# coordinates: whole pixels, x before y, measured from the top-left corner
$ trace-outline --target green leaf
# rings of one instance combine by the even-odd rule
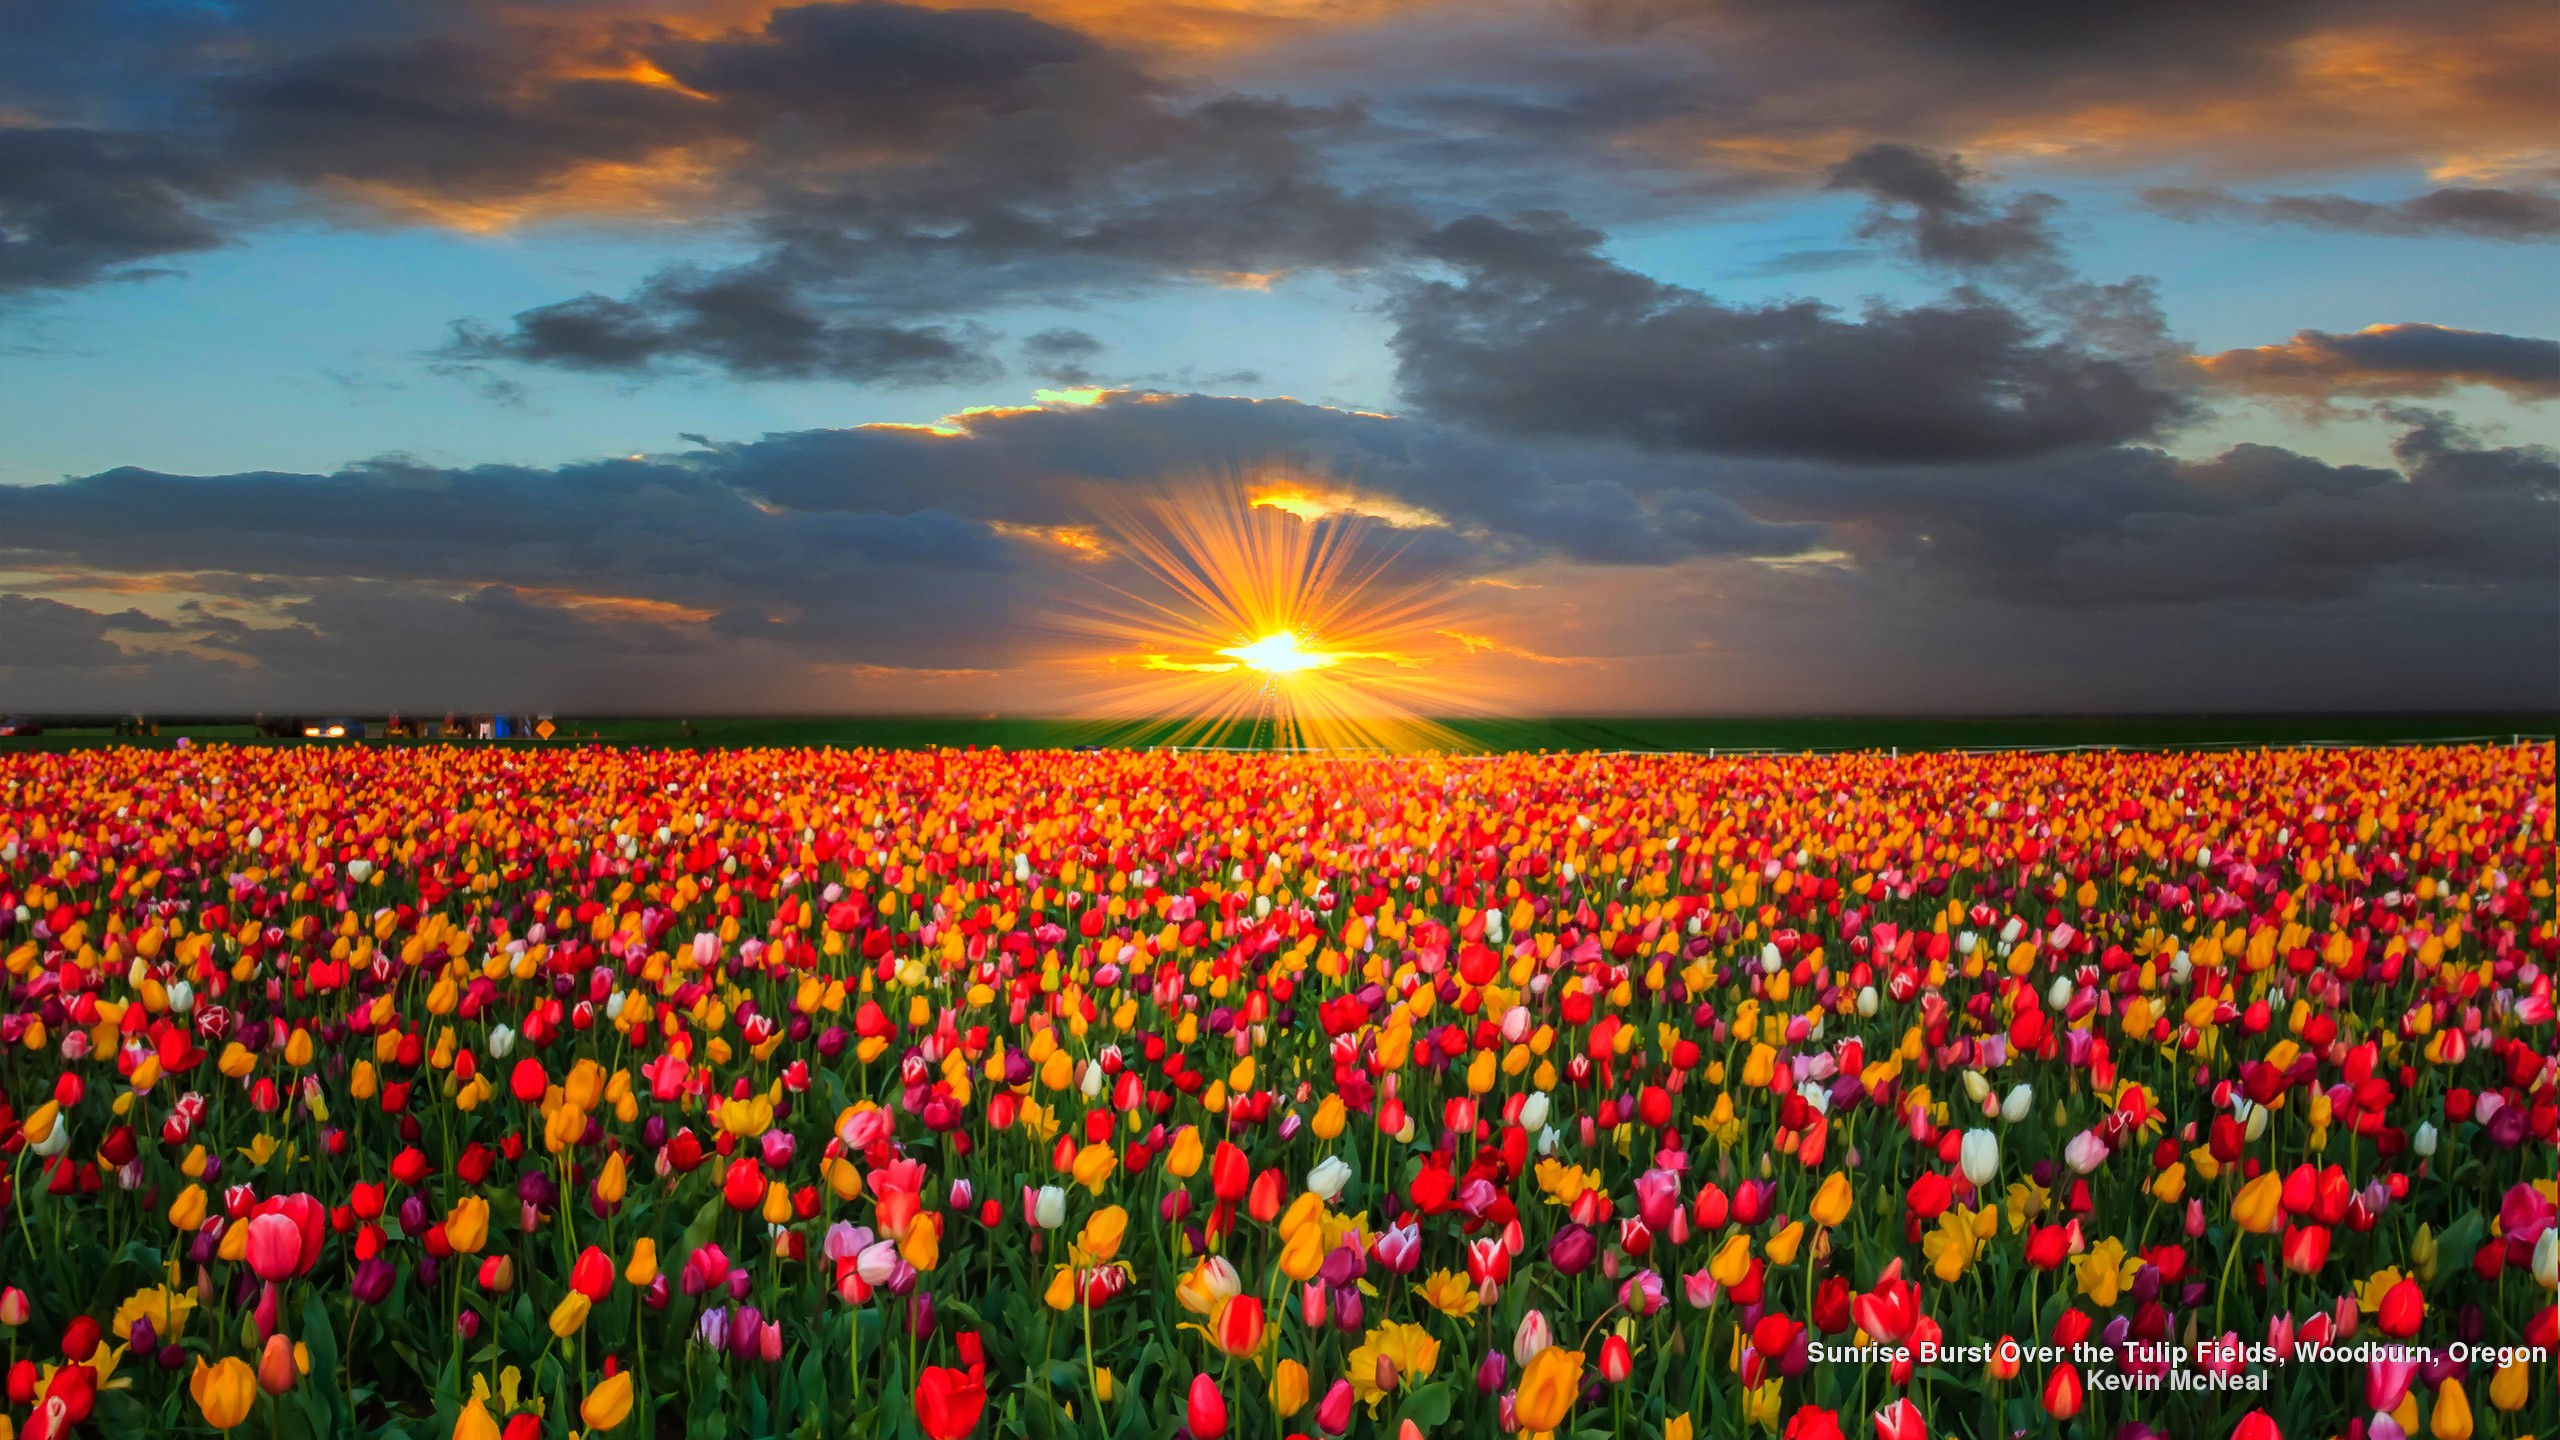
[[[722,1198],[715,1194],[700,1207],[684,1231],[678,1246],[670,1254],[676,1256],[689,1255],[712,1240],[717,1230],[723,1206]]]
[[[1455,1396],[1448,1382],[1434,1382],[1420,1387],[1409,1394],[1399,1409],[1399,1420],[1410,1420],[1426,1433],[1446,1422],[1453,1408]]]
[[[2439,1279],[2459,1274],[2469,1266],[2474,1254],[2485,1237],[2485,1219],[2478,1210],[2467,1212],[2447,1227],[2437,1239],[2437,1255],[2435,1271]]]

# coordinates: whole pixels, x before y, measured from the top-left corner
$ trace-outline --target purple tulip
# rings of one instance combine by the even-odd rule
[[[1547,1249],[1549,1262],[1561,1273],[1568,1276],[1578,1275],[1590,1267],[1598,1253],[1598,1244],[1591,1231],[1577,1224],[1569,1224],[1556,1232],[1549,1242]]]
[[[389,1260],[378,1254],[358,1264],[351,1282],[351,1294],[358,1303],[369,1306],[380,1304],[389,1294],[397,1278],[396,1270]]]

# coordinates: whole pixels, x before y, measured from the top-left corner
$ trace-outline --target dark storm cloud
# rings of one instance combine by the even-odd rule
[[[101,614],[54,600],[0,592],[0,670],[16,668],[88,668],[125,663],[129,657],[112,639],[109,632],[145,633],[164,632],[170,628],[165,622],[141,613]]]
[[[901,384],[955,384],[991,379],[1001,368],[986,349],[990,337],[972,327],[886,323],[814,303],[785,265],[768,264],[715,270],[678,266],[658,273],[629,299],[590,294],[523,312],[503,331],[463,321],[445,353],[461,361],[516,360],[590,371],[640,371],[670,360],[697,360],[747,379],[822,377],[859,382]]]
[[[12,127],[0,123],[0,293],[66,287],[149,273],[149,262],[218,246],[225,237],[202,208],[222,186],[214,168],[160,136],[65,127]]]
[[[2037,0],[1745,0],[1734,8],[1775,18],[1801,19],[1846,34],[1871,33],[1954,54],[2057,65],[2157,63],[2205,52],[2260,53],[2298,35],[2311,21],[2353,8],[2330,0],[2084,0],[2066,5]],[[1687,0],[1584,0],[1593,13],[1625,19],[1653,19],[1707,6]]]
[[[2142,198],[2151,209],[2184,220],[2225,220],[2288,225],[2392,236],[2449,235],[2519,242],[2560,238],[2560,196],[2531,189],[2487,187],[2442,188],[2400,201],[2377,202],[2333,194],[2277,195],[2251,199],[2217,188],[2159,187],[2143,191]]]
[[[865,3],[779,11],[758,34],[715,42],[663,41],[640,49],[684,90],[658,93],[741,148],[723,174],[764,253],[734,268],[670,268],[626,298],[589,295],[520,313],[506,327],[464,327],[454,346],[461,355],[624,371],[691,362],[751,377],[819,375],[874,382],[950,383],[993,373],[984,337],[915,322],[1014,302],[1122,292],[1170,280],[1222,281],[1310,267],[1355,268],[1379,259],[1412,225],[1391,199],[1342,189],[1326,172],[1317,142],[1358,122],[1352,111],[1233,96],[1184,99],[1118,55],[1071,31],[1018,14]]]
[[[1803,637],[1796,664],[1829,674],[1884,634],[1934,635],[1942,653],[2004,673],[1993,637],[2188,633],[2193,652],[2161,673],[2232,675],[2283,650],[2366,657],[2418,620],[2375,621],[2380,596],[2431,624],[2486,628],[2511,649],[2560,636],[2560,594],[2546,560],[2560,544],[2560,457],[2532,447],[2488,446],[2440,415],[2407,411],[2395,469],[2340,465],[2262,445],[2191,460],[2140,447],[2098,446],[2008,461],[1889,465],[1743,459],[1566,440],[1502,444],[1434,423],[1285,402],[1120,392],[1097,404],[982,412],[947,430],[884,426],[793,432],[653,457],[561,467],[440,469],[394,458],[323,475],[170,476],[131,469],[0,493],[0,568],[191,597],[180,608],[106,616],[73,603],[79,589],[10,602],[19,642],[0,694],[22,708],[33,689],[103,705],[559,705],[729,710],[844,703],[846,677],[879,666],[911,705],[953,671],[999,670],[1069,576],[1112,576],[1109,496],[1153,492],[1174,477],[1293,477],[1386,504],[1405,519],[1364,539],[1413,573],[1459,578],[1572,570],[1585,588],[1522,601],[1516,638],[1547,654],[1631,655]],[[2043,704],[2114,693],[2119,658],[2099,651],[2045,664]],[[1886,708],[1935,702],[1934,682],[1889,664],[1830,698]],[[1625,623],[1575,628],[1612,593],[1637,598]],[[2548,699],[2545,677],[2514,673],[2509,703]],[[2225,629],[2253,626],[2264,644],[2224,646]],[[2387,703],[2396,692],[2377,678],[2361,703]]]
[[[1978,290],[1960,289],[1938,303],[1904,309],[1873,303],[1855,320],[1812,300],[1742,308],[1629,271],[1600,255],[1601,234],[1549,213],[1505,223],[1475,216],[1440,229],[1422,247],[1460,277],[1412,285],[1392,304],[1402,391],[1427,413],[1513,436],[1604,438],[1711,453],[1866,462],[1983,460],[2152,436],[2189,417],[2192,402],[2157,379],[2146,357],[2115,354],[2050,333],[2037,319]]]
[[[1886,142],[1861,149],[1831,171],[1827,188],[1863,192],[1875,203],[1859,232],[1862,237],[1897,242],[1922,264],[1963,272],[2010,272],[2035,281],[2057,277],[2065,270],[2061,244],[2051,222],[2063,203],[2051,195],[2029,192],[1996,204],[1979,192],[1978,173],[1962,157]]]
[[[1020,344],[1027,366],[1034,375],[1060,385],[1086,385],[1094,378],[1089,366],[1106,348],[1102,342],[1088,333],[1069,327],[1056,327],[1026,337]]]
[[[2282,344],[2227,350],[2198,360],[2216,382],[2245,393],[2322,402],[2344,397],[2434,397],[2463,386],[2493,386],[2522,401],[2560,399],[2560,341],[2415,323],[2375,325],[2349,334],[2304,329]]]

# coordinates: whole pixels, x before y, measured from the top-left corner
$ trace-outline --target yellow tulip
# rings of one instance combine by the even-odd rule
[[[456,1202],[448,1214],[444,1227],[448,1245],[458,1254],[476,1254],[485,1246],[490,1222],[490,1208],[486,1199],[476,1196],[467,1196]],[[246,1226],[239,1228],[245,1233]]]
[[[1335,1139],[1341,1134],[1347,1119],[1347,1105],[1338,1094],[1329,1094],[1319,1105],[1310,1124],[1310,1129],[1318,1139],[1328,1141]]]
[[[1296,1360],[1283,1358],[1277,1365],[1271,1392],[1275,1410],[1284,1419],[1294,1414],[1305,1405],[1309,1397],[1310,1377],[1306,1367]]]
[[[1807,1232],[1804,1221],[1792,1221],[1766,1244],[1766,1254],[1771,1265],[1782,1267],[1791,1264]]]
[[[2231,1214],[2236,1223],[2244,1230],[2262,1235],[2274,1232],[2283,1221],[2282,1198],[2283,1180],[2280,1174],[2270,1171],[2247,1183],[2231,1200]]]
[[[1810,1204],[1809,1213],[1817,1224],[1826,1227],[1838,1226],[1848,1216],[1853,1200],[1852,1188],[1844,1172],[1835,1170],[1824,1182]]]
[[[938,1266],[941,1231],[941,1216],[937,1214],[920,1215],[899,1244],[899,1253],[908,1264],[920,1272],[930,1272]]]
[[[564,1297],[549,1315],[548,1322],[551,1332],[557,1337],[566,1339],[576,1334],[586,1324],[592,1303],[584,1293],[573,1290]]]
[[[2461,1381],[2457,1378],[2447,1378],[2439,1388],[2428,1416],[2429,1431],[2435,1440],[2470,1440],[2474,1427],[2472,1413]]]
[[[1295,1236],[1300,1229],[1321,1218],[1325,1207],[1323,1197],[1312,1191],[1300,1194],[1281,1215],[1276,1226],[1279,1234],[1285,1239]]]
[[[201,1185],[189,1184],[173,1201],[168,1212],[169,1222],[179,1230],[192,1233],[201,1227],[207,1216],[207,1195]]]
[[[634,1406],[634,1386],[630,1371],[613,1374],[587,1393],[580,1407],[580,1420],[592,1431],[608,1431],[618,1428],[628,1417]]]
[[[761,1209],[761,1216],[769,1225],[786,1225],[793,1217],[794,1211],[788,1187],[778,1180],[770,1182]]]
[[[1304,1282],[1313,1278],[1320,1270],[1327,1251],[1324,1239],[1324,1227],[1317,1223],[1304,1223],[1295,1230],[1284,1244],[1278,1262],[1279,1270],[1293,1281]]]
[[[481,1399],[476,1395],[469,1400],[457,1419],[450,1440],[502,1440],[500,1427],[490,1415]]]
[[[621,1153],[617,1151],[609,1154],[594,1183],[597,1199],[608,1205],[619,1203],[627,1192],[627,1168]]]
[[[1126,1210],[1116,1205],[1103,1208],[1088,1219],[1078,1239],[1078,1247],[1096,1263],[1108,1262],[1115,1257],[1124,1237],[1129,1218]]]
[[[1691,1414],[1686,1411],[1678,1415],[1670,1417],[1666,1422],[1664,1432],[1664,1440],[1693,1440],[1694,1424]]]
[[[256,1375],[250,1366],[238,1357],[227,1357],[211,1366],[198,1357],[189,1384],[189,1390],[206,1422],[219,1430],[238,1428],[247,1418],[259,1393]]]
[[[2183,1162],[2171,1164],[2157,1176],[2150,1187],[2154,1195],[2161,1203],[2175,1204],[2183,1197],[2187,1176],[2187,1168]]]
[[[1744,1398],[1744,1412],[1746,1424],[1756,1424],[1769,1433],[1778,1432],[1781,1407],[1781,1381],[1774,1378],[1747,1392]]]
[[[1176,1134],[1163,1165],[1167,1173],[1177,1179],[1187,1179],[1196,1173],[1204,1159],[1203,1143],[1196,1127],[1186,1126]]]
[[[1719,1284],[1728,1288],[1741,1282],[1748,1274],[1751,1257],[1751,1244],[1748,1235],[1736,1233],[1729,1236],[1709,1261],[1708,1270]]]
[[[1077,1294],[1076,1273],[1072,1266],[1059,1266],[1043,1295],[1044,1302],[1051,1310],[1063,1312],[1074,1308]]]
[[[1078,1183],[1086,1186],[1091,1193],[1099,1195],[1105,1182],[1117,1167],[1117,1157],[1111,1146],[1106,1143],[1092,1143],[1081,1148],[1074,1157],[1071,1169],[1073,1179]]]
[[[623,1272],[625,1281],[645,1290],[657,1277],[659,1270],[657,1252],[654,1239],[643,1236],[635,1242],[631,1257]]]
[[[2522,1408],[2530,1397],[2530,1372],[2524,1361],[2512,1361],[2498,1370],[2491,1379],[2488,1389],[2488,1395],[2493,1406],[2503,1412],[2513,1412]]]
[[[1516,1399],[1516,1415],[1522,1430],[1532,1435],[1555,1431],[1563,1422],[1580,1392],[1584,1362],[1583,1354],[1552,1345],[1533,1356],[1522,1371]]]

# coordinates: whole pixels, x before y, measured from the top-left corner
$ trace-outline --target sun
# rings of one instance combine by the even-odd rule
[[[1144,733],[1150,743],[1270,746],[1313,750],[1402,751],[1452,748],[1461,742],[1440,717],[1496,711],[1479,671],[1477,596],[1450,567],[1415,550],[1415,538],[1442,524],[1436,516],[1357,495],[1329,478],[1266,468],[1249,474],[1191,477],[1152,488],[1123,487],[1091,496],[1106,560],[1074,569],[1073,586],[1043,620],[1070,640],[1054,672],[1082,681],[1077,711],[1126,735]],[[1278,493],[1326,497],[1304,505],[1271,503]]]
[[[1332,667],[1345,658],[1335,654],[1307,649],[1299,636],[1289,631],[1277,631],[1247,644],[1225,648],[1216,653],[1234,658],[1250,669],[1266,674],[1279,676]]]

